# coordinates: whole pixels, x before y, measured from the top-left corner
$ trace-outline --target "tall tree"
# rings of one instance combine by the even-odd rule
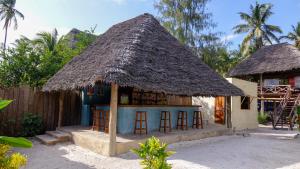
[[[298,48],[300,49],[300,22],[298,22],[295,28],[295,26],[292,26],[292,32],[289,32],[286,36],[282,36],[281,39],[285,39],[289,40],[294,41],[294,45]]]
[[[48,50],[50,52],[55,52],[56,48],[56,47],[59,43],[60,40],[61,42],[63,38],[58,39],[58,34],[57,29],[55,29],[51,32],[53,33],[45,32],[43,32],[37,33],[37,38],[33,40],[33,44],[34,44],[41,48],[40,49],[44,50]]]
[[[17,17],[24,19],[24,15],[19,11],[16,9],[15,8],[16,0],[0,0],[0,20],[3,21],[4,19],[4,26],[3,28],[5,31],[4,45],[3,46],[5,52],[6,47],[7,35],[8,31],[8,27],[11,26],[11,23],[14,22],[14,29],[17,29],[18,26]]]
[[[257,1],[256,4],[250,6],[250,12],[249,14],[242,12],[239,13],[240,17],[245,23],[237,25],[233,29],[236,34],[240,34],[247,33],[247,34],[242,43],[241,47],[244,54],[248,54],[251,47],[255,50],[256,50],[267,44],[272,44],[274,40],[275,42],[279,43],[279,38],[274,34],[277,33],[282,33],[282,31],[279,26],[278,26],[267,24],[268,19],[273,15],[272,9],[273,5],[268,3],[264,4],[259,4]]]
[[[12,47],[6,49],[6,53],[4,59],[0,60],[0,87],[8,87],[22,85],[41,86],[51,77],[59,70],[69,61],[75,56],[82,52],[86,47],[92,43],[96,36],[92,34],[86,35],[83,33],[78,34],[76,37],[77,41],[74,49],[69,46],[69,39],[64,36],[58,39],[58,34],[56,30],[52,32],[41,32],[37,34],[37,38],[32,40],[27,38],[22,35],[20,39],[16,40]],[[92,40],[91,36],[95,37]]]
[[[174,36],[183,44],[185,44],[191,47],[195,47],[199,46],[200,40],[203,34],[204,30],[206,31],[216,25],[211,20],[212,14],[206,11],[206,7],[209,0],[175,0],[177,1],[171,0],[161,0],[154,5],[157,10],[158,10],[160,14],[159,18],[161,21],[163,26]]]
[[[217,26],[212,19],[212,14],[207,11],[207,5],[210,0],[161,0],[154,5],[160,14],[159,18],[163,26],[174,36],[182,43],[192,48],[194,53],[200,57],[204,62],[221,75],[225,76],[228,70],[239,60],[239,56],[228,50],[229,43],[222,41],[220,37],[221,33],[212,33],[212,29]]]

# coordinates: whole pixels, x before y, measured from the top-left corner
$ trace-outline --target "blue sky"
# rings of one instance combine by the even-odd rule
[[[153,7],[155,0],[17,0],[16,8],[21,11],[22,11],[25,16],[25,20],[19,20],[19,28],[15,32],[11,27],[8,39],[10,43],[12,42],[21,35],[24,35],[32,39],[38,31],[50,31],[56,27],[61,35],[66,33],[73,27],[83,30],[85,30],[97,24],[96,32],[99,34],[104,32],[111,26],[117,23],[147,12],[157,16],[158,12]],[[224,32],[223,38],[233,42],[233,47],[236,47],[240,43],[243,38],[243,35],[234,35],[232,31],[232,27],[242,22],[237,13],[241,11],[248,12],[250,4],[254,4],[256,0],[212,0],[208,6],[208,11],[213,13],[213,20],[219,25],[213,30]],[[269,2],[274,4],[274,15],[270,18],[269,23],[272,24],[279,25],[283,30],[286,33],[291,30],[291,25],[300,21],[300,0],[258,0],[259,3],[264,3]],[[0,41],[3,41],[4,34],[1,29]]]

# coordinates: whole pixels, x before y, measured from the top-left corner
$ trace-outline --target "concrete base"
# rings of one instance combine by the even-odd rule
[[[190,128],[187,130],[173,130],[169,133],[156,132],[152,132],[147,135],[127,135],[117,134],[117,154],[125,153],[129,151],[134,148],[138,148],[139,144],[145,142],[149,137],[154,136],[158,138],[163,142],[169,144],[184,141],[188,141],[201,139],[209,137],[221,136],[230,133],[229,129],[222,125],[209,125],[208,128],[202,129],[194,129]],[[109,135],[102,132],[92,131],[89,127],[77,126],[69,126],[67,127],[63,127],[58,130],[69,133],[71,136],[71,140],[77,145],[90,150],[97,153],[108,156],[109,154],[108,150],[109,142]]]
[[[68,133],[57,131],[46,131],[46,133],[42,135],[37,135],[36,138],[42,143],[48,145],[54,145],[58,143],[65,142],[66,142],[70,140],[70,135]]]

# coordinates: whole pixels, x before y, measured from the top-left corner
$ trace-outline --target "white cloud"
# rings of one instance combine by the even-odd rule
[[[128,0],[110,0],[118,4],[122,4],[126,1]]]
[[[120,5],[121,5],[129,1],[130,0],[109,0],[107,1],[111,1]],[[148,0],[134,0],[137,1],[144,2]]]
[[[230,41],[238,37],[240,35],[236,34],[232,33],[233,34],[229,34],[227,35],[222,37],[221,40],[224,41]]]

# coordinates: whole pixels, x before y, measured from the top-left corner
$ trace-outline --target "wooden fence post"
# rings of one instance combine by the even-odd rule
[[[58,124],[58,128],[62,127],[63,119],[64,105],[64,99],[65,95],[64,91],[61,91],[59,98],[59,111]]]

